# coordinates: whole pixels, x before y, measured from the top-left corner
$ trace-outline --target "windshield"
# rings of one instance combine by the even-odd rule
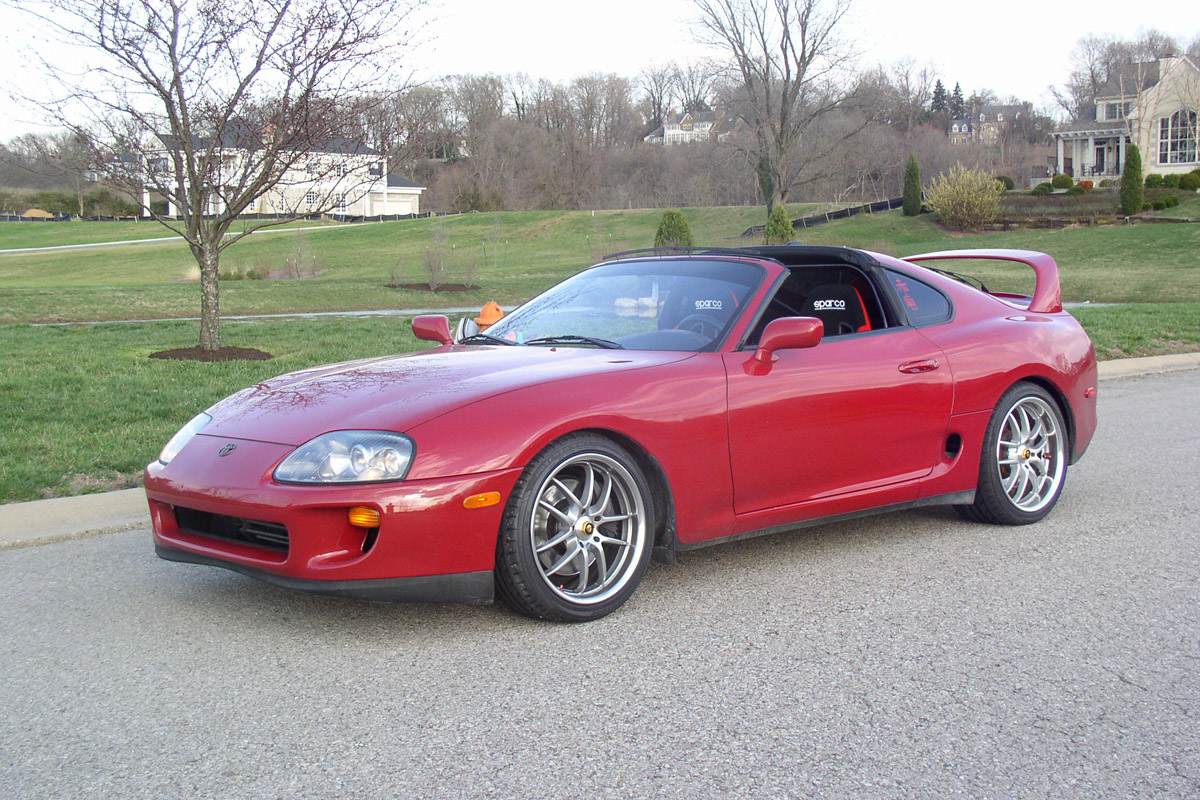
[[[763,268],[743,262],[692,259],[687,261],[653,260],[602,265],[584,271],[551,288],[486,330],[487,335],[513,344],[609,347],[640,350],[700,351],[717,347],[763,278]]]

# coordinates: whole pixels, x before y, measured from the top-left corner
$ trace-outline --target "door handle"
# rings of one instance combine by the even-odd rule
[[[902,363],[898,368],[902,373],[911,374],[915,374],[933,371],[937,369],[940,365],[939,361],[935,359],[927,359]]]

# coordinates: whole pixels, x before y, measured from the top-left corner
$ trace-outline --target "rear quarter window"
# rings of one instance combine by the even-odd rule
[[[883,271],[886,276],[890,288],[906,312],[909,322],[914,326],[925,326],[948,321],[952,315],[952,307],[948,298],[934,287],[908,275],[885,268]]]

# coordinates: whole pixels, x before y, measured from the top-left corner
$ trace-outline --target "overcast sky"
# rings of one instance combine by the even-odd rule
[[[854,0],[842,36],[858,50],[860,67],[887,65],[909,56],[931,67],[950,89],[960,81],[965,94],[989,88],[1001,97],[1012,95],[1049,107],[1048,85],[1062,83],[1069,70],[1069,52],[1080,37],[1092,33],[1134,38],[1142,28],[1156,27],[1185,41],[1200,31],[1200,3],[1195,0],[1160,0],[1147,6],[1106,0],[1079,3],[1026,0],[978,3],[967,0]],[[701,58],[706,50],[693,42],[689,20],[695,15],[692,0],[602,0],[596,3],[545,0],[442,0],[425,30],[426,43],[412,52],[410,66],[424,79],[452,73],[521,73],[560,81],[591,72],[610,72],[632,77],[650,64]],[[0,27],[4,38],[0,53],[0,88],[15,79],[37,81],[20,49],[33,40],[22,14],[0,5]],[[0,142],[32,129],[39,110],[16,104],[0,89]]]

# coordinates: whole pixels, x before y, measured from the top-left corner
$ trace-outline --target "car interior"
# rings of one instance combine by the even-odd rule
[[[856,268],[846,265],[792,266],[787,277],[772,298],[746,341],[747,346],[756,345],[764,329],[772,320],[792,316],[818,317],[824,324],[824,337],[839,336],[876,330],[888,326],[883,306],[873,284]]]

